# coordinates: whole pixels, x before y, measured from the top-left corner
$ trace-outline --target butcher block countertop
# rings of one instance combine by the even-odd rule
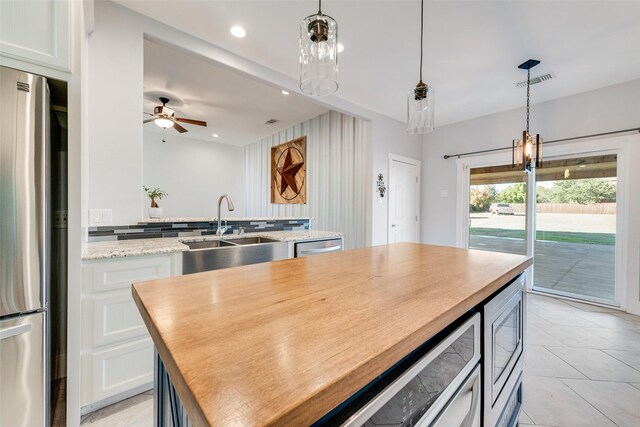
[[[314,422],[504,285],[532,263],[526,256],[418,244],[400,243],[214,271],[133,284],[133,295],[161,358],[192,422],[197,426],[307,425]]]

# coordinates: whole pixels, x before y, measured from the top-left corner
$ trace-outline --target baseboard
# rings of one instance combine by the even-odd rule
[[[119,394],[115,395],[103,400],[96,402],[92,403],[81,408],[80,415],[84,416],[91,413],[103,408],[114,404],[134,396],[153,389],[153,382],[140,386]]]

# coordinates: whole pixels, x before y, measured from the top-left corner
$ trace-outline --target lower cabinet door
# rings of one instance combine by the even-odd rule
[[[83,309],[86,314],[85,319],[90,321],[84,323],[83,349],[92,349],[108,345],[116,345],[125,341],[137,338],[141,339],[149,336],[146,328],[129,290],[98,293],[83,298]]]
[[[83,405],[90,404],[153,382],[153,341],[149,338],[140,340],[112,347],[86,352],[82,357],[83,377],[90,380],[84,383],[90,389],[83,391]]]

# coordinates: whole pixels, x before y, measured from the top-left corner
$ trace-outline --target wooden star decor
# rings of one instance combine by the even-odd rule
[[[271,150],[271,203],[278,204],[306,204],[306,136],[272,147]]]

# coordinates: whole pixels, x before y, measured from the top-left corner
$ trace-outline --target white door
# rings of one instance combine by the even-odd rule
[[[416,163],[409,163],[410,159],[406,161],[391,158],[390,163],[389,192],[389,228],[388,243],[405,242],[419,242],[419,161],[412,161]]]

